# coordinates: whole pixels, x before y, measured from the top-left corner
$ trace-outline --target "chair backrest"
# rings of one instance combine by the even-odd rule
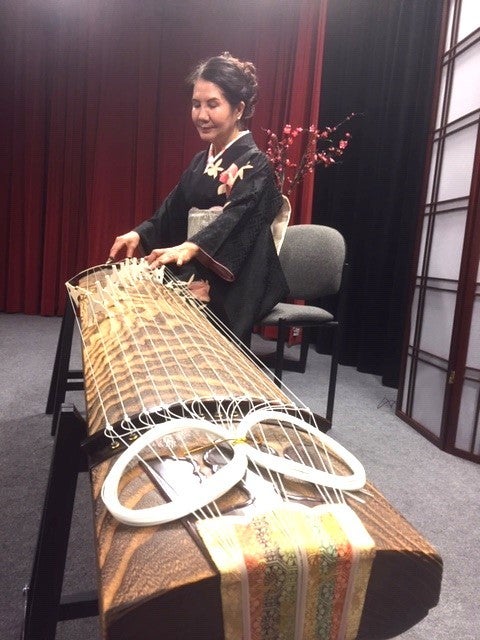
[[[285,236],[279,257],[290,291],[290,297],[308,301],[321,297],[334,294],[339,291],[346,254],[346,246],[343,236],[336,230],[330,227],[312,224],[302,224],[288,227]]]

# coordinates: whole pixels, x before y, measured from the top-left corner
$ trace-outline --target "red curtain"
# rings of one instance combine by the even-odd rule
[[[317,123],[326,8],[326,0],[257,0],[253,3],[212,0],[208,3],[186,0],[178,4],[153,0],[4,0],[0,9],[0,75],[4,89],[0,98],[1,155],[0,160],[0,311],[49,314],[62,314],[65,295],[64,282],[82,269],[104,261],[114,236],[127,230],[150,215],[161,202],[201,144],[190,122],[190,91],[183,79],[199,60],[226,50],[237,56],[254,60],[259,73],[261,93],[252,128],[259,147],[265,146],[264,127],[280,130],[286,122],[304,126]],[[313,181],[306,180],[294,199],[295,222],[310,222]]]

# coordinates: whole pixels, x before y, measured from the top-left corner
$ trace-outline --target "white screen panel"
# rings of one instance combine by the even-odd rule
[[[456,299],[456,293],[449,291],[428,290],[426,293],[420,343],[419,345],[420,349],[445,359],[448,360],[449,355],[454,314]]]
[[[413,345],[414,341],[414,337],[416,322],[418,311],[419,288],[415,287],[412,303],[411,319],[410,334],[409,345]]]
[[[467,356],[467,367],[480,369],[480,300],[477,296],[474,301],[472,318]]]
[[[436,123],[436,129],[440,128],[442,121],[442,114],[445,97],[445,87],[448,67],[443,65],[441,77],[441,82],[439,96],[439,100],[437,108]]]
[[[455,2],[451,1],[449,5],[448,12],[448,22],[446,39],[445,48],[445,52],[449,49],[454,45],[453,38],[453,21],[455,5]]]
[[[467,211],[461,211],[438,214],[435,217],[428,273],[430,277],[458,280],[464,237]]]
[[[480,104],[480,42],[455,57],[454,72],[450,102],[449,108],[448,121],[451,122],[477,109]]]
[[[438,198],[440,201],[469,196],[477,132],[477,127],[468,127],[446,137],[445,142]]]
[[[432,193],[434,177],[435,177],[436,163],[437,156],[439,143],[438,141],[433,143],[432,154],[429,176],[428,188],[426,198],[427,202],[437,201],[436,195]]]
[[[417,366],[417,372],[413,405],[412,410],[412,418],[437,437],[440,436],[446,377],[446,372],[420,361]]]
[[[472,445],[472,439],[476,425],[478,428],[476,410],[480,388],[479,384],[468,380],[464,382],[460,407],[456,437],[455,447],[463,451],[470,452]],[[479,444],[477,439],[475,453],[479,454]]]
[[[463,39],[480,26],[480,5],[479,0],[462,0],[462,4],[459,23],[458,41]]]
[[[412,356],[407,356],[406,366],[405,373],[404,381],[402,402],[401,409],[407,416],[408,414],[407,408],[408,394],[408,390],[410,382],[411,371],[412,363]]]
[[[426,234],[427,234],[430,217],[426,214],[423,218],[423,222],[422,233],[419,252],[419,257],[417,265],[417,275],[420,276],[423,272],[425,256],[425,252]]]

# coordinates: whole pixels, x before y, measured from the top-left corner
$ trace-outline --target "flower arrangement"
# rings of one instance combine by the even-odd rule
[[[266,154],[273,167],[278,188],[284,195],[289,196],[307,173],[313,173],[314,169],[317,164],[327,167],[336,164],[347,148],[352,135],[347,131],[339,137],[339,129],[357,114],[352,113],[341,122],[334,126],[319,130],[313,125],[306,129],[286,124],[280,137],[270,129],[266,130],[267,136],[267,143]],[[293,162],[290,156],[292,146],[297,138],[301,137],[303,133],[307,133],[307,141],[303,152],[298,162]]]

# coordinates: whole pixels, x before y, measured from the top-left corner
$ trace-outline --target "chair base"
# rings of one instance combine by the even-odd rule
[[[301,373],[305,373],[310,340],[310,331],[312,327],[322,328],[328,328],[334,330],[334,347],[332,353],[328,386],[328,391],[326,412],[324,420],[326,429],[332,427],[332,422],[338,364],[338,352],[339,324],[336,320],[320,325],[311,325],[310,323],[294,321],[290,322],[280,318],[277,327],[277,340],[275,353],[268,354],[258,357],[266,366],[274,371],[274,383],[281,388],[283,371],[292,371]],[[287,341],[288,331],[294,326],[300,326],[303,331],[299,357],[296,361],[290,358],[285,358],[284,352]]]
[[[282,369],[285,371],[289,371],[301,373],[305,373],[306,367],[306,362],[302,363],[301,359],[296,359],[284,357],[283,362]],[[263,364],[269,368],[274,369],[276,365],[276,354],[273,352],[265,354],[257,357]]]

